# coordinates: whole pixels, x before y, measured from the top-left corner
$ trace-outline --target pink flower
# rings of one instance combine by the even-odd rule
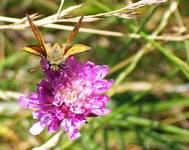
[[[24,108],[33,109],[33,118],[39,120],[31,127],[30,132],[35,135],[36,135],[42,132],[45,127],[47,127],[49,132],[56,132],[60,127],[67,132],[72,140],[80,136],[78,129],[82,124],[86,123],[87,117],[94,116],[98,116],[105,115],[110,112],[110,109],[105,108],[108,101],[109,101],[109,96],[102,94],[105,92],[111,87],[113,82],[112,80],[108,81],[103,79],[107,74],[109,70],[106,65],[99,66],[94,64],[90,62],[82,63],[78,62],[74,57],[69,57],[64,63],[58,71],[51,71],[47,62],[44,58],[41,61],[41,65],[46,76],[46,78],[41,81],[37,87],[37,91],[30,94],[28,97],[22,96],[19,99],[19,104]]]

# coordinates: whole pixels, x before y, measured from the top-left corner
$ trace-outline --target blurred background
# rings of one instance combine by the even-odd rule
[[[70,141],[67,135],[60,137],[58,143],[53,145],[51,149],[58,150],[64,149],[77,150],[141,150],[189,150],[189,65],[189,34],[188,30],[189,24],[189,0],[168,0],[167,2],[157,5],[152,5],[135,10],[135,15],[133,19],[127,19],[114,16],[106,17],[94,22],[83,23],[82,27],[101,30],[105,30],[119,32],[118,36],[79,32],[74,40],[74,43],[81,43],[89,46],[93,49],[89,52],[77,55],[78,59],[83,62],[87,60],[93,61],[97,64],[107,64],[110,68],[110,72],[106,79],[114,79],[115,84],[107,93],[112,97],[107,107],[112,108],[112,112],[106,116],[89,119],[87,124],[80,128],[82,136],[78,139],[74,141]],[[30,92],[35,90],[36,84],[43,78],[43,74],[41,70],[36,70],[33,74],[27,70],[39,64],[40,58],[19,50],[29,44],[37,44],[33,34],[28,27],[23,30],[11,30],[13,29],[0,30],[0,150],[26,150],[51,142],[52,138],[59,134],[49,134],[46,130],[38,136],[33,136],[29,134],[28,130],[35,121],[32,117],[32,111],[22,109],[17,105],[17,100],[20,95],[26,95]],[[17,18],[24,18],[26,13],[32,14],[37,13],[42,15],[41,18],[57,13],[61,0],[0,0],[0,25],[10,24],[2,20],[2,16]],[[65,0],[63,9],[80,4],[84,4],[81,8],[72,12],[69,16],[93,15],[105,12],[110,12],[132,4],[137,0]],[[64,43],[70,31],[40,27],[42,33],[45,41],[52,43]],[[58,24],[69,25],[73,27],[74,23],[67,23],[63,22]]]

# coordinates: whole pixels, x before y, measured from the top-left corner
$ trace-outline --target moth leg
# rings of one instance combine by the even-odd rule
[[[71,67],[67,65],[63,63],[64,64],[62,64],[58,67],[63,70],[64,69],[70,68]]]
[[[29,69],[28,72],[32,73],[40,69],[40,65],[36,66],[32,68]]]

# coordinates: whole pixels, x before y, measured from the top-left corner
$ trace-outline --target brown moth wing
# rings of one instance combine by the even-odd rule
[[[64,55],[64,60],[66,60],[69,56],[77,54],[85,51],[90,50],[90,47],[86,46],[82,44],[76,44],[74,45],[70,48],[68,49]]]
[[[46,57],[43,55],[43,51],[41,47],[33,45],[28,45],[30,46],[23,47],[22,50],[26,51],[33,54],[43,57]]]
[[[65,54],[66,52],[70,47],[71,45],[71,43],[73,40],[73,39],[76,35],[79,30],[80,27],[82,22],[83,16],[79,19],[79,20],[74,27],[73,31],[71,33],[67,39],[65,46]]]
[[[41,50],[37,52],[41,53],[41,56],[42,54],[45,58],[47,56],[45,46],[45,42],[42,36],[37,27],[37,25],[36,27],[32,20],[28,14],[26,14],[28,21],[33,32],[40,45],[41,49]]]

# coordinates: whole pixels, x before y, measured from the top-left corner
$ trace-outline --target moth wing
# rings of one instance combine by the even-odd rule
[[[29,15],[27,14],[26,14],[28,21],[33,32],[41,47],[42,47],[41,50],[41,51],[45,57],[47,54],[46,53],[45,42],[42,36],[37,27],[33,22]]]
[[[74,27],[73,31],[71,33],[67,39],[66,43],[65,52],[68,50],[71,44],[71,43],[79,30],[82,23],[83,17],[83,15],[79,20]]]
[[[64,59],[66,59],[70,56],[80,53],[85,51],[90,50],[90,47],[87,46],[82,44],[76,44],[74,45],[68,49],[64,55]]]
[[[30,46],[23,47],[22,50],[23,50],[30,53],[43,57],[45,57],[43,53],[43,51],[41,47],[33,45],[28,45]]]

